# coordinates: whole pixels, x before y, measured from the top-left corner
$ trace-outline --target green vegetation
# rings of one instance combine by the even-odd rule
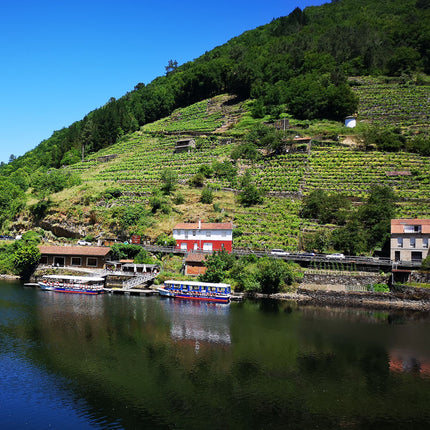
[[[243,99],[251,97],[255,99],[252,112],[256,118],[269,114],[275,117],[286,110],[298,119],[329,119],[340,120],[357,110],[358,99],[347,82],[346,76],[387,74],[394,77],[403,78],[407,83],[420,84],[423,80],[411,78],[421,72],[430,73],[430,63],[427,50],[430,16],[430,9],[415,0],[385,0],[376,2],[369,0],[343,0],[302,10],[298,7],[288,16],[276,19],[268,24],[247,32],[208,52],[192,62],[166,69],[166,75],[157,78],[149,84],[138,83],[133,90],[119,99],[112,98],[102,107],[93,111],[80,121],[58,131],[25,156],[12,159],[10,165],[3,166],[3,175],[23,167],[29,173],[39,167],[59,167],[77,162],[83,148],[85,154],[94,153],[121,140],[125,135],[136,131],[142,126],[164,118],[180,107],[188,107],[170,121],[151,125],[150,131],[182,131],[195,130],[214,131],[221,125],[223,112],[212,112],[208,103],[202,101],[227,92]],[[196,113],[203,116],[196,121]]]
[[[215,252],[215,253],[208,257],[205,264],[207,268],[206,274],[200,276],[200,280],[208,282],[219,282],[228,281],[233,282],[236,291],[245,291],[251,293],[273,294],[287,291],[304,276],[299,266],[293,263],[277,259],[265,258],[258,259],[253,255],[240,258],[239,259],[225,251]]]
[[[378,283],[376,284],[367,285],[366,287],[368,291],[377,292],[389,292],[390,290],[388,286],[389,285]]]
[[[30,231],[24,234],[23,234],[21,239],[10,243],[4,242],[0,243],[0,271],[7,274],[20,276],[23,280],[27,280],[34,271],[40,259],[40,252],[37,246],[40,241],[40,235],[34,231]]]
[[[289,15],[237,37],[192,62],[179,66],[172,60],[165,75],[146,85],[139,84],[121,99],[113,99],[81,120],[58,132],[22,157],[14,157],[0,168],[0,232],[15,234],[42,225],[52,231],[77,226],[80,232],[93,237],[117,237],[124,241],[132,234],[139,234],[150,242],[165,241],[177,222],[202,220],[212,222],[232,221],[235,225],[234,248],[339,251],[355,254],[385,249],[389,217],[427,217],[430,210],[430,155],[428,129],[430,84],[428,54],[425,49],[430,19],[428,6],[415,0],[397,1],[341,0],[302,11],[298,8]],[[185,153],[175,153],[176,141],[188,138],[195,139],[196,147]],[[357,113],[357,127],[351,130],[343,125],[344,115]],[[249,265],[249,286],[263,283]],[[312,138],[311,144],[297,141],[296,137]],[[376,186],[385,191],[373,201]],[[273,121],[280,119],[283,125],[277,130]]]
[[[304,237],[305,242],[304,247],[309,250],[316,250],[323,252],[333,248],[351,255],[357,255],[371,252],[379,248],[389,252],[390,227],[390,220],[395,217],[396,209],[395,203],[396,199],[395,193],[388,187],[375,185],[371,188],[367,201],[356,210],[352,210],[350,203],[343,195],[333,195],[317,189],[305,199],[302,211],[303,216],[317,217],[323,222],[330,222],[334,221],[342,226],[330,231],[321,228],[315,232]]]

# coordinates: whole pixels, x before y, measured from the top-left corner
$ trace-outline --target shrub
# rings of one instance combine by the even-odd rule
[[[368,291],[379,292],[389,292],[390,290],[387,284],[377,283],[375,284],[371,284],[366,286],[366,288]]]
[[[202,190],[201,194],[200,201],[205,204],[211,204],[213,201],[213,192],[211,188],[209,187],[204,187]]]

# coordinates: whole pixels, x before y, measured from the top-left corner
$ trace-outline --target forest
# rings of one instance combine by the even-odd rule
[[[18,170],[23,178],[40,168],[44,171],[49,168],[72,164],[80,160],[83,154],[90,154],[115,143],[123,135],[138,130],[141,126],[166,116],[176,109],[222,93],[231,93],[242,99],[251,98],[257,100],[255,114],[271,113],[276,116],[285,111],[299,119],[322,118],[340,120],[356,111],[358,101],[347,81],[347,76],[366,75],[402,76],[421,72],[430,74],[430,0],[353,0],[339,0],[317,7],[297,8],[287,16],[275,19],[270,23],[247,32],[210,51],[193,61],[179,66],[175,60],[170,60],[166,67],[166,73],[147,84],[137,83],[134,89],[119,99],[111,98],[104,106],[89,113],[81,120],[55,132],[33,150],[18,158],[11,156],[11,162],[0,166],[0,175],[7,176]]]

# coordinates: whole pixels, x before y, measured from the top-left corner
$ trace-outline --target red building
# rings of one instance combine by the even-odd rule
[[[222,223],[203,223],[200,221],[197,223],[182,223],[178,224],[174,227],[173,234],[177,244],[176,246],[182,250],[191,251],[203,251],[208,252],[219,251],[223,249],[227,250],[230,254],[232,250],[233,232],[233,226],[232,222]]]

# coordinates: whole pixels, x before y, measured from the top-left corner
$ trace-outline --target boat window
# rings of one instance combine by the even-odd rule
[[[198,291],[199,290],[199,286],[194,286],[191,288],[195,291]]]

